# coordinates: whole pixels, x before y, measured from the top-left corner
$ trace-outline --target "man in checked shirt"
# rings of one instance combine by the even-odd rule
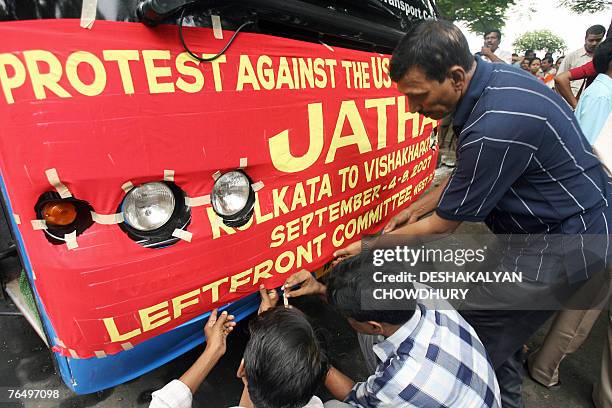
[[[406,300],[399,308],[396,302],[384,303],[373,301],[371,305],[373,310],[363,306],[362,294],[371,293],[371,277],[374,270],[371,254],[364,253],[338,263],[329,274],[326,284],[319,283],[308,271],[299,271],[287,279],[285,286],[286,296],[293,298],[305,295],[320,295],[346,317],[350,325],[358,334],[359,344],[370,375],[365,381],[357,383],[332,366],[326,376],[325,385],[334,397],[354,406],[368,408],[501,408],[500,392],[493,367],[488,358],[486,350],[473,329],[448,302],[440,300]],[[405,268],[401,262],[386,264],[384,271],[389,274],[401,273]]]

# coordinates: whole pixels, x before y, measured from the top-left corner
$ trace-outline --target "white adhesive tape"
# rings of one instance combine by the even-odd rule
[[[216,180],[221,176],[221,172],[220,171],[216,171],[212,176],[213,179]]]
[[[20,225],[21,224],[21,220],[19,215],[17,214],[13,214],[13,218],[14,218],[16,224]]]
[[[174,177],[175,173],[174,170],[164,170],[164,180],[167,181],[174,182]]]
[[[34,230],[43,230],[47,229],[46,221],[45,220],[41,220],[37,219],[35,220],[31,220],[31,223]]]
[[[94,351],[94,355],[95,354],[97,358],[103,358],[107,356],[107,354],[103,351]]]
[[[330,46],[320,41],[320,43],[324,46],[329,50],[332,52],[335,52],[333,48]]]
[[[61,198],[67,198],[72,197],[72,195],[66,186],[61,182],[58,174],[55,168],[45,170],[45,173],[49,182],[56,190],[60,195]]]
[[[134,188],[134,186],[132,182],[130,181],[128,181],[121,186],[121,187],[126,193],[130,191],[130,190]]]
[[[81,8],[81,27],[90,30],[93,26],[94,21],[96,21],[96,10],[98,7],[97,0],[83,0],[83,5]]]
[[[93,221],[99,224],[108,225],[118,224],[124,222],[124,217],[122,213],[108,214],[99,214],[95,212],[90,211]]]
[[[58,338],[56,336],[55,340],[55,344],[63,348],[65,348],[66,347],[64,343]]]
[[[221,21],[220,16],[216,15],[211,15],[211,19],[213,31],[213,34],[215,39],[223,39],[223,35]]]
[[[252,184],[252,188],[254,192],[258,192],[260,190],[264,187],[264,183],[261,181],[255,182],[257,183]]]
[[[194,197],[185,197],[185,205],[192,207],[203,206],[211,203],[209,194],[204,196]]]
[[[75,359],[79,359],[79,357],[75,350],[71,349],[68,349],[71,356]]]
[[[74,249],[78,247],[78,244],[76,238],[76,230],[72,232],[64,235],[64,239],[66,243],[68,249],[70,250]]]
[[[240,158],[240,166],[239,168],[243,169],[247,167],[248,163],[248,162],[247,158]]]
[[[91,29],[96,18],[97,0],[83,0],[81,14],[80,27],[88,29]]]
[[[185,230],[179,229],[175,229],[172,234],[172,236],[176,237],[188,242],[191,242],[193,234],[190,232]]]
[[[125,342],[127,343],[122,343],[121,346],[123,349],[127,351],[128,350],[133,349],[133,345],[129,342]]]

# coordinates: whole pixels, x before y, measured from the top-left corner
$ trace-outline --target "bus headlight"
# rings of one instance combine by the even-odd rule
[[[226,225],[232,227],[239,227],[246,224],[250,219],[253,212],[255,199],[255,195],[251,185],[251,180],[243,171],[235,170],[223,174],[216,180],[211,193],[211,201],[212,207],[216,214],[221,217]]]
[[[151,231],[160,228],[170,220],[175,208],[175,198],[173,193],[169,187],[165,184],[160,182],[152,182],[143,184],[130,190],[126,196],[122,206],[122,210],[125,221],[131,227],[140,231]]]

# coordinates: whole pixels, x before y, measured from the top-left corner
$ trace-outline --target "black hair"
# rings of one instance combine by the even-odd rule
[[[601,35],[605,34],[606,30],[604,26],[602,25],[593,25],[586,30],[586,32],[585,36],[594,35]]]
[[[593,63],[595,68],[598,73],[607,73],[610,62],[612,58],[612,38],[609,38],[599,44],[594,54]]]
[[[396,325],[404,324],[415,314],[416,303],[413,299],[404,310],[363,310],[361,305],[362,291],[368,291],[367,285],[371,286],[372,281],[368,279],[374,272],[372,252],[362,252],[361,254],[347,259],[335,266],[329,275],[327,283],[327,301],[346,317],[362,322],[372,321]],[[401,272],[405,271],[403,264],[396,262],[385,263],[384,269],[385,273]],[[403,288],[410,290],[413,284],[406,283]]]
[[[554,60],[553,60],[552,56],[546,56],[540,61],[545,61],[545,60],[549,62],[550,64],[554,64]]]
[[[251,336],[244,353],[244,361],[249,394],[254,406],[258,408],[300,408],[307,404],[323,381],[330,365],[324,350],[306,316],[297,309],[277,307],[268,310],[252,320],[249,326]]]
[[[525,51],[524,56],[526,57],[529,55],[527,54],[532,54],[536,55],[535,54],[534,50],[529,49]]]
[[[501,41],[502,35],[500,31],[501,30],[495,29],[489,29],[484,32],[484,37],[491,33],[496,33],[498,37],[498,40]]]
[[[448,75],[448,70],[457,64],[469,72],[474,62],[474,57],[471,53],[466,39],[458,27],[444,20],[426,20],[411,26],[394,51],[390,63],[390,77],[395,82],[399,82],[409,69],[416,67],[421,68],[428,79],[432,79],[442,82]]]
[[[533,57],[535,58],[530,58],[529,61],[530,66],[531,64],[534,60],[539,60],[541,62],[542,60],[538,57]]]
[[[512,53],[512,56],[517,56],[518,58],[518,54],[516,53]]]

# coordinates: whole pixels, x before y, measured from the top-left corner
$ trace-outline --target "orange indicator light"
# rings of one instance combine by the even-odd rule
[[[71,224],[76,218],[77,214],[75,206],[72,203],[63,201],[58,201],[54,202],[49,202],[44,205],[42,209],[42,216],[48,225],[65,226]]]

